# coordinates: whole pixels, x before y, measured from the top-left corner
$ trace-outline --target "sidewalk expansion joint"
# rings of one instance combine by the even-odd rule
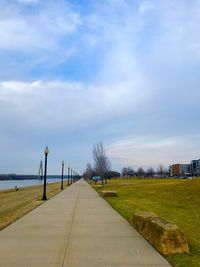
[[[67,253],[67,252],[69,245],[71,234],[73,225],[76,212],[77,206],[79,199],[81,187],[80,188],[79,186],[77,195],[73,210],[72,218],[69,230],[69,233],[67,237],[66,244],[64,252],[62,261],[61,266],[62,267],[64,266],[65,260]]]

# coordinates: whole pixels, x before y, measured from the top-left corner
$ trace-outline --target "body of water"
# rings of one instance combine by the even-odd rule
[[[14,189],[16,185],[19,189],[21,187],[37,185],[41,185],[43,184],[43,180],[36,179],[32,179],[28,180],[29,179],[25,180],[0,180],[0,190],[10,189]],[[60,182],[61,182],[61,178],[55,178],[48,179],[47,177],[47,183]],[[64,180],[66,180],[65,178]]]

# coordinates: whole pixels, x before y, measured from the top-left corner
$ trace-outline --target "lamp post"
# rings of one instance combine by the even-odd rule
[[[68,187],[70,184],[69,185],[70,174],[70,167],[68,167]]]
[[[62,161],[62,173],[61,186],[61,190],[63,190],[63,180],[64,166],[64,161]]]
[[[49,153],[49,150],[47,145],[44,151],[45,157],[45,163],[44,178],[44,182],[43,191],[43,195],[42,200],[47,200],[46,193],[46,182],[47,168],[47,157]]]
[[[71,185],[73,182],[73,175],[72,177],[73,173],[73,170],[71,168]]]

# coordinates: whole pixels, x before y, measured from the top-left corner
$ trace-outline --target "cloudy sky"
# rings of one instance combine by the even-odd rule
[[[91,150],[93,144],[102,141],[114,169],[119,171],[124,166],[141,167],[158,166],[161,162],[165,167],[172,163],[186,163],[193,159],[200,158],[200,11],[200,0],[58,0],[0,0],[0,145],[0,173],[37,173],[45,146],[49,145],[49,173],[59,173],[62,160],[79,172],[83,170],[87,162],[92,162]]]

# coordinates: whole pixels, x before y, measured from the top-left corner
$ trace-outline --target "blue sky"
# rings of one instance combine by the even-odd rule
[[[173,163],[186,163],[193,159],[200,158],[200,125],[199,120],[200,108],[199,104],[200,98],[200,0],[104,0],[100,1],[94,0],[73,1],[63,0],[0,0],[0,121],[1,125],[0,138],[0,173],[37,173],[39,162],[43,157],[43,150],[47,143],[49,147],[49,173],[59,173],[62,160],[79,172],[83,171],[87,162],[92,162],[91,150],[93,144],[102,141],[114,170],[120,170],[125,166],[131,166],[136,169],[141,166],[147,167],[162,164],[166,166]]]

